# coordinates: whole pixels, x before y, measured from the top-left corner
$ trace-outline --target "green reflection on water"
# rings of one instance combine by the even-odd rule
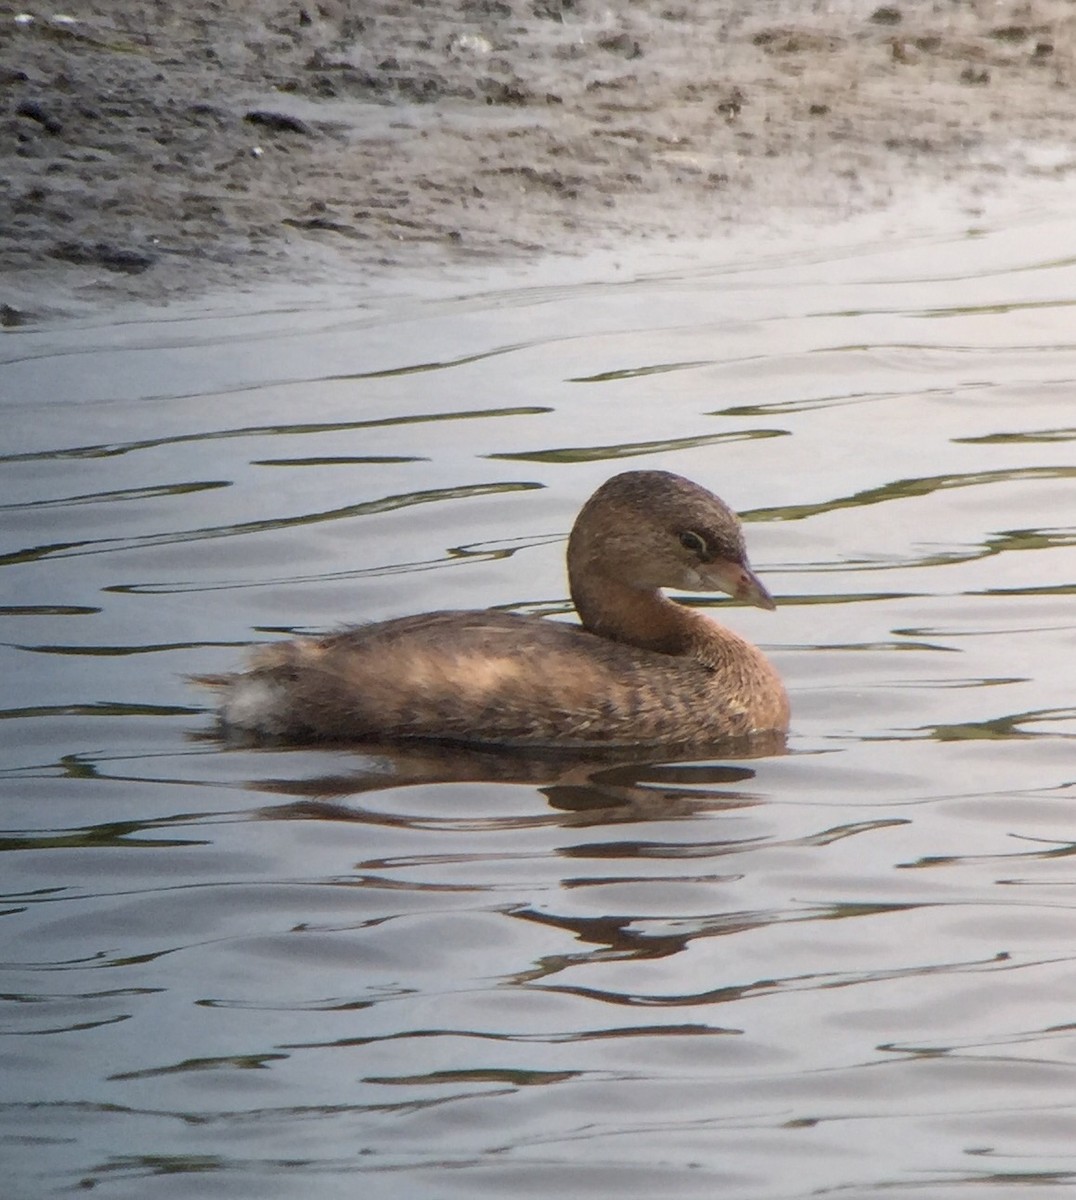
[[[319,512],[188,530],[147,535],[125,539],[107,538],[91,541],[51,544],[27,549],[0,556],[0,565],[28,562],[46,558],[71,557],[153,546],[168,545],[264,532],[346,518],[394,511],[415,505],[445,500],[538,489],[545,485],[535,482],[509,482],[467,485],[394,495]]]
[[[847,508],[857,508],[890,501],[926,496],[938,491],[960,488],[1037,479],[1047,480],[1076,478],[1076,467],[1057,467],[1015,468],[957,474],[907,478],[826,501],[755,509],[740,515],[746,521],[789,521],[803,519]]]
[[[145,831],[170,822],[160,821],[131,822],[106,823],[96,826],[53,833],[11,834],[0,837],[0,851],[71,849],[184,847],[211,845],[210,839],[146,837]]]
[[[115,1074],[107,1077],[111,1080],[128,1080],[199,1071],[226,1069],[249,1070],[264,1070],[270,1062],[287,1060],[290,1055],[277,1053],[262,1053],[188,1059],[171,1065]]]
[[[594,375],[570,378],[568,382],[590,383],[595,382],[608,382],[648,376],[683,370],[688,370],[713,365],[713,360],[698,360],[660,364],[602,372]]]
[[[1066,709],[1046,709],[1002,716],[978,722],[965,722],[922,727],[932,740],[943,742],[981,740],[1029,739],[1047,736],[1054,737],[1072,736],[1057,730],[1030,730],[1024,727],[1027,723],[1041,722],[1048,723],[1076,721],[1076,708]]]
[[[316,467],[348,465],[384,465],[401,464],[431,461],[424,456],[384,455],[382,456],[325,456],[302,458],[287,458],[252,460],[250,465],[259,466]]]
[[[891,400],[897,397],[898,393],[886,391],[878,392],[841,393],[812,398],[730,406],[704,414],[725,417],[765,417],[780,414],[791,414],[856,404]]]
[[[1060,584],[1058,585],[1050,585],[984,589],[980,591],[964,593],[968,595],[1009,596],[1034,596],[1067,595],[1076,594],[1076,584]]]
[[[58,615],[71,616],[93,615],[104,611],[98,606],[74,605],[49,605],[26,605],[0,606],[0,616],[54,616]]]
[[[998,553],[1011,550],[1037,550],[1064,547],[1076,545],[1076,529],[1026,529],[1003,531],[987,540],[986,547],[989,553]]]
[[[532,1086],[566,1081],[577,1077],[583,1072],[575,1071],[555,1071],[541,1070],[481,1068],[437,1071],[418,1075],[393,1077],[389,1076],[365,1077],[363,1082],[396,1085],[418,1085],[472,1083],[507,1083],[517,1086]]]
[[[104,717],[198,715],[202,710],[196,707],[122,703],[114,702],[97,702],[93,703],[47,706],[33,706],[0,710],[0,720],[11,719],[64,716],[81,716]]]
[[[408,415],[347,422],[332,422],[255,426],[182,434],[118,443],[105,443],[86,446],[0,455],[0,462],[23,462],[56,459],[114,457],[137,451],[178,444],[252,437],[283,436],[330,433],[436,422],[545,414],[554,411],[546,406],[517,406],[502,408]]]
[[[728,442],[788,436],[788,430],[757,429],[684,438],[599,446],[557,448],[523,452],[489,454],[485,456],[491,459],[556,463],[570,463],[600,461],[668,452]]]
[[[153,499],[161,497],[182,496],[208,490],[230,487],[231,481],[215,480],[156,485],[84,494],[52,499],[29,501],[0,505],[0,511],[25,510],[47,508],[61,508],[79,505],[124,501]]]
[[[982,543],[971,547],[952,550],[942,550],[929,554],[905,557],[886,562],[849,560],[839,565],[842,571],[878,571],[916,567],[928,567],[971,562],[1012,551],[1053,549],[1076,545],[1076,531],[1065,529],[1028,529],[1003,531],[988,538]],[[992,594],[988,591],[964,594]],[[817,564],[812,569],[820,569]]]
[[[1034,431],[1010,432],[955,438],[951,439],[954,443],[978,445],[993,444],[1033,444],[1076,441],[1076,427],[1063,427],[1063,428]]]
[[[233,1168],[234,1164],[226,1157],[195,1155],[139,1155],[113,1158],[106,1164],[92,1169],[102,1175],[110,1173],[165,1175],[200,1174],[225,1171]],[[87,1189],[94,1188],[96,1181],[92,1174],[80,1182],[80,1186]],[[114,1080],[124,1076],[113,1076]]]
[[[151,644],[113,645],[71,645],[59,644],[15,645],[11,648],[30,653],[70,656],[108,657],[125,657],[134,655],[206,648],[238,648],[247,644],[243,642],[233,641],[219,641],[211,642],[200,641]]]

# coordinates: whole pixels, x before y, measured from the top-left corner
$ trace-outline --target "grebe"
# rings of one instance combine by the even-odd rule
[[[220,692],[220,721],[223,731],[250,739],[283,743],[431,740],[494,746],[570,748],[656,745],[700,745],[785,731],[789,716],[788,695],[774,667],[754,645],[702,614],[665,597],[662,587],[698,592],[719,590],[752,605],[773,610],[775,601],[749,567],[740,521],[725,503],[701,486],[669,472],[638,469],[609,478],[586,502],[575,522],[566,548],[570,593],[582,625],[495,611],[441,611],[367,624],[322,637],[306,637],[258,648],[245,672],[197,679]]]

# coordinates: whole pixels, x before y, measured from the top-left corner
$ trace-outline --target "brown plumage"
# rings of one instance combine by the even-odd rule
[[[286,742],[434,739],[477,744],[568,748],[625,745],[705,745],[785,730],[788,722],[788,699],[777,672],[756,647],[706,616],[666,598],[660,588],[723,592],[769,610],[775,603],[749,568],[739,519],[718,497],[684,478],[662,471],[631,471],[610,478],[584,505],[571,532],[567,557],[571,593],[582,625],[492,611],[448,611],[404,617],[329,635],[274,644],[255,650],[247,672],[198,680],[220,691],[220,719],[224,730],[259,739]]]

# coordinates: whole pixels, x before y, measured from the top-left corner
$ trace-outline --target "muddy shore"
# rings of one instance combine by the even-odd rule
[[[893,202],[910,191],[957,183],[970,196],[1003,189],[1016,176],[1076,173],[1076,6],[1069,0],[874,3],[706,0],[362,0],[206,0],[187,7],[143,0],[92,0],[67,7],[0,7],[0,314],[6,324],[130,300],[157,302],[271,278],[300,281],[617,245],[619,239],[718,235],[741,220],[832,219]]]

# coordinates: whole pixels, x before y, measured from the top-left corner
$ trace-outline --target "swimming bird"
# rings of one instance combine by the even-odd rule
[[[352,627],[321,637],[305,637],[259,647],[242,673],[197,678],[219,694],[219,722],[224,733],[258,741],[289,743],[431,740],[484,746],[571,749],[591,747],[699,746],[785,731],[789,718],[788,697],[777,671],[757,647],[708,616],[667,597],[662,588],[696,592],[720,591],[760,608],[775,609],[773,598],[750,568],[739,518],[721,499],[689,479],[657,469],[619,473],[602,484],[578,513],[567,546],[568,583],[580,624],[491,610],[430,612]]]

